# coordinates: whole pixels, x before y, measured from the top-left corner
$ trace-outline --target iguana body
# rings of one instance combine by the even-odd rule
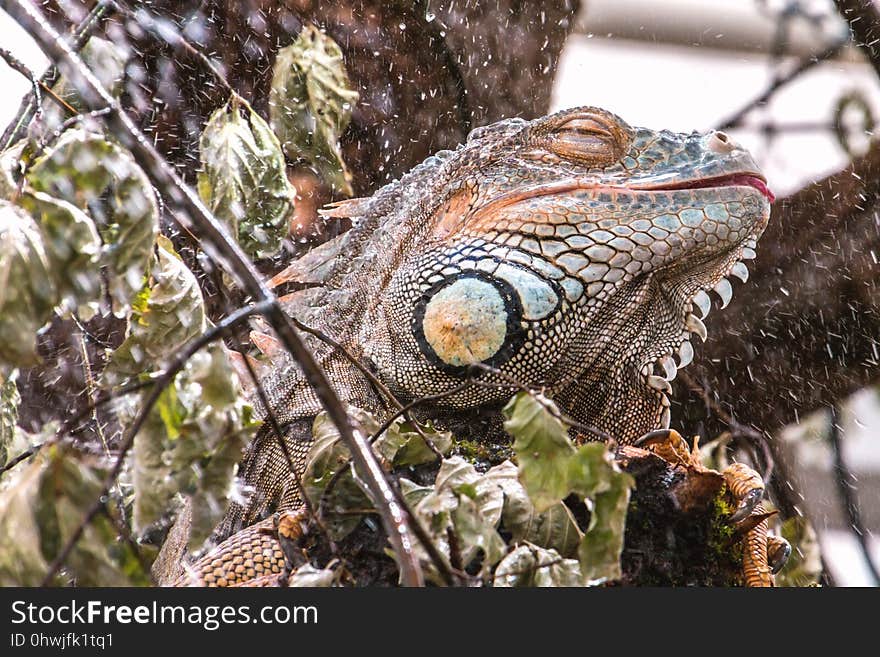
[[[319,284],[291,298],[291,315],[340,341],[350,355],[364,362],[402,403],[427,395],[448,394],[432,407],[439,412],[495,408],[510,397],[510,380],[545,391],[569,416],[628,445],[650,431],[669,426],[669,380],[692,359],[691,333],[706,337],[702,320],[709,308],[708,290],[715,289],[726,306],[730,293],[729,273],[745,279],[745,265],[766,225],[772,197],[751,156],[721,133],[677,134],[631,127],[603,109],[577,108],[532,121],[507,120],[474,131],[458,150],[438,153],[369,198],[344,201],[324,212],[327,216],[351,218],[353,229],[290,267],[282,278]],[[255,491],[247,506],[233,505],[217,533],[222,539],[277,511],[295,510],[302,505],[296,481],[267,421],[251,446],[240,474]],[[277,363],[263,383],[297,469],[303,466],[309,448],[311,424],[321,405],[293,363]],[[342,400],[382,417],[396,409],[339,350],[311,336],[310,343]],[[476,384],[461,386],[470,376]]]

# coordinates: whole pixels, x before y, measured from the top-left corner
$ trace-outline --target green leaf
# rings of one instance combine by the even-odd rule
[[[36,345],[36,332],[49,321],[58,297],[54,274],[49,256],[46,251],[42,234],[34,219],[23,209],[7,201],[0,199],[0,336],[0,363],[22,366],[29,366],[37,363]]]
[[[163,391],[134,441],[133,454],[134,509],[133,525],[136,532],[142,534],[170,522],[180,506],[180,494],[192,499],[191,545],[197,547],[207,538],[227,506],[236,467],[245,446],[256,426],[252,418],[252,409],[243,399],[238,380],[221,343],[214,342],[191,357],[172,383]],[[104,386],[118,386],[159,370],[186,345],[207,329],[203,297],[195,277],[174,251],[169,240],[159,236],[149,286],[136,297],[126,339],[111,355],[102,377]],[[128,428],[137,416],[146,393],[119,403],[118,415],[123,428]]]
[[[169,524],[180,505],[179,494],[192,499],[191,547],[197,548],[206,540],[226,509],[233,482],[236,465],[241,459],[244,448],[257,426],[252,419],[252,410],[241,397],[237,378],[220,344],[214,342],[194,355],[174,381],[162,394],[135,439],[133,449],[133,469],[134,499],[133,528],[140,535],[159,525]],[[120,412],[120,420],[125,428],[131,424],[140,406],[136,404]],[[207,389],[216,389],[207,396],[203,393]],[[216,391],[225,385],[225,392]]]
[[[249,255],[259,258],[275,255],[289,231],[287,218],[292,208],[295,192],[286,175],[286,166],[279,141],[264,120],[244,101],[234,97],[228,104],[214,112],[203,130],[200,140],[200,154],[202,169],[198,175],[198,190],[202,199],[219,219],[225,222],[231,234]],[[240,105],[244,105],[246,119],[240,110]]]
[[[519,464],[519,477],[537,511],[543,512],[572,493],[583,497],[591,511],[590,524],[580,541],[578,552],[582,572],[589,584],[620,578],[620,556],[623,546],[626,515],[630,494],[634,481],[631,476],[621,471],[603,443],[592,443],[575,448],[568,439],[565,427],[559,419],[559,411],[551,401],[520,392],[504,409],[506,430],[515,437],[514,448]]]
[[[48,563],[41,550],[41,527],[33,512],[36,504],[42,472],[41,464],[32,463],[21,465],[0,481],[4,485],[0,489],[0,586],[38,586],[48,569]]]
[[[583,586],[584,578],[577,560],[562,558],[554,549],[546,549],[533,545],[522,545],[510,552],[497,566],[493,583],[494,587],[576,587]]]
[[[567,429],[555,414],[551,414],[547,409],[554,408],[551,401],[543,398],[539,399],[525,392],[520,392],[502,409],[505,416],[504,429],[516,439],[513,446],[519,465],[519,475],[537,511],[542,512],[571,493],[571,482],[569,478],[569,469],[575,450],[568,437]]]
[[[112,299],[115,315],[125,316],[133,297],[140,291],[145,273],[158,232],[158,209],[154,193],[148,178],[127,151],[99,135],[81,130],[67,130],[49,151],[35,160],[27,175],[27,181],[34,190],[63,200],[81,209],[87,209],[97,228],[103,244],[99,258],[100,264],[106,268],[108,276],[108,291]]]
[[[168,239],[160,236],[157,242],[156,254],[151,270],[150,285],[133,299],[134,305],[126,339],[113,353],[102,376],[104,385],[118,386],[143,373],[156,369],[190,341],[205,332],[207,325],[203,298],[196,277],[174,251]]]
[[[374,443],[375,451],[396,467],[415,466],[433,462],[437,460],[437,456],[430,448],[424,439],[409,422],[396,421]],[[422,431],[441,454],[447,454],[451,449],[453,442],[451,433],[446,431],[439,431],[429,424],[419,426]]]
[[[502,526],[509,532],[514,543],[528,542],[543,548],[553,548],[565,557],[576,556],[579,543],[583,535],[569,509],[564,503],[558,502],[542,513],[537,513],[523,486],[519,480],[516,466],[508,460],[490,469],[484,476],[484,479],[494,482],[504,491]]]
[[[325,513],[325,524],[334,540],[340,540],[356,528],[365,513],[374,507],[366,489],[361,486],[352,469],[350,454],[339,433],[325,412],[321,412],[314,420],[312,433],[313,441],[306,459],[305,471],[302,480],[305,491],[315,508],[319,506]],[[378,429],[378,424],[372,416],[362,410],[351,407],[348,412],[357,419],[364,431],[372,432]],[[328,494],[328,486],[336,478]],[[342,469],[340,476],[335,474]]]
[[[350,196],[352,192],[351,176],[344,164],[338,140],[350,121],[352,108],[357,103],[358,95],[351,87],[339,46],[329,37],[313,26],[306,24],[295,42],[279,51],[275,62],[269,100],[270,123],[281,141],[284,151],[291,160],[305,159],[313,165],[323,180],[327,182],[335,192]]]
[[[399,483],[403,496],[408,505],[412,508],[433,491],[433,486],[421,486],[406,478],[400,477]]]
[[[101,251],[101,242],[91,218],[73,204],[41,192],[26,191],[18,198],[19,205],[30,213],[38,222],[42,232],[44,245],[57,291],[60,296],[58,302],[64,309],[77,311],[86,319],[96,313],[102,285],[98,262]]]
[[[90,463],[91,458],[69,447],[56,446],[41,451],[31,462],[22,467],[0,493],[0,585],[36,586],[47,573],[48,567],[82,522],[85,511],[98,499],[106,472]],[[79,586],[119,586],[148,585],[149,578],[129,545],[119,539],[113,523],[105,513],[99,513],[86,527],[66,561],[64,578]]]
[[[119,96],[123,89],[127,56],[117,44],[103,38],[91,36],[80,52],[80,57],[105,88],[115,97]],[[48,135],[60,126],[63,121],[72,116],[69,110],[60,107],[52,101],[43,100],[43,119],[39,128],[41,134]],[[66,76],[62,76],[52,87],[53,92],[80,113],[88,111]]]
[[[463,567],[472,562],[478,554],[482,554],[481,571],[487,577],[492,566],[504,556],[505,545],[496,529],[501,516],[503,494],[499,486],[490,480],[486,480],[477,473],[473,466],[460,457],[456,456],[442,462],[435,481],[434,490],[426,494],[420,494],[421,498],[413,510],[422,521],[441,554],[451,560],[454,548],[459,554]],[[426,555],[422,554],[421,558],[426,564],[430,573],[436,576]],[[450,533],[454,538],[455,544],[450,544]]]
[[[589,583],[600,583],[621,578],[620,557],[623,547],[626,516],[633,481],[630,476],[617,470],[613,464],[608,464],[601,470],[610,473],[608,488],[593,494],[590,525],[582,539],[578,549],[578,554],[583,574]]]

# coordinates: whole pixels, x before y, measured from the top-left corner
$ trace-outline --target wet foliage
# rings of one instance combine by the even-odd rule
[[[482,472],[462,456],[446,456],[456,441],[449,433],[396,421],[377,437],[378,423],[366,413],[354,411],[362,427],[375,435],[374,450],[398,477],[403,495],[442,556],[444,568],[467,580],[495,586],[582,586],[621,579],[620,562],[632,478],[620,470],[607,446],[599,442],[575,448],[558,416],[559,412],[551,401],[521,393],[508,404],[508,429],[515,438],[514,449],[519,468],[509,459]],[[320,510],[333,540],[345,539],[375,512],[368,491],[361,483],[345,447],[324,414],[315,419],[314,438],[303,483],[312,507]],[[439,584],[444,582],[436,564],[422,548],[418,551],[427,575]],[[563,499],[588,510],[581,525]],[[555,481],[562,469],[564,484],[548,493],[542,482]],[[346,566],[358,570],[364,566]]]

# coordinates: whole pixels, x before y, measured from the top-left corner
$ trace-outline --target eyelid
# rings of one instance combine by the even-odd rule
[[[568,131],[590,134],[609,138],[613,138],[612,131],[600,122],[590,118],[579,117],[570,119],[557,128],[557,132]]]

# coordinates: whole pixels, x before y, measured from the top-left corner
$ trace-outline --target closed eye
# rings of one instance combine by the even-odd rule
[[[607,166],[617,161],[623,153],[624,147],[619,131],[600,118],[582,115],[569,119],[555,128],[547,137],[546,147],[556,155],[592,167]]]

